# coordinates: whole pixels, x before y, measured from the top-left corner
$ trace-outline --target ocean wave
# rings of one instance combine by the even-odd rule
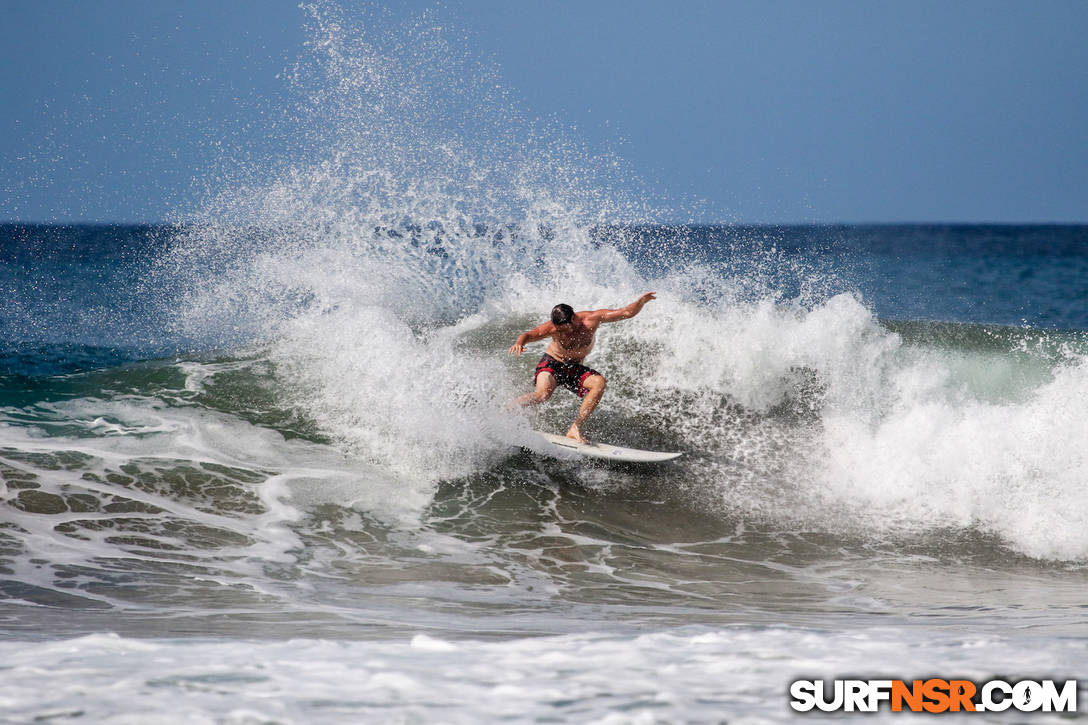
[[[1069,512],[1084,509],[1075,482],[1088,472],[1079,454],[1083,349],[1074,344],[1058,355],[1025,334],[940,331],[883,323],[839,275],[780,249],[775,239],[746,238],[727,256],[687,255],[683,228],[660,238],[642,233],[658,214],[641,199],[612,192],[607,182],[616,160],[594,157],[556,129],[525,122],[510,95],[494,91],[495,72],[452,51],[447,37],[423,21],[385,36],[326,6],[312,9],[312,51],[292,76],[300,100],[287,119],[303,132],[273,163],[243,162],[226,174],[159,263],[149,283],[180,291],[170,296],[173,331],[217,347],[266,345],[280,406],[295,410],[340,449],[393,474],[429,484],[492,469],[528,438],[531,421],[501,410],[504,402],[528,387],[529,366],[502,353],[520,327],[532,326],[559,300],[583,309],[620,306],[651,288],[659,296],[638,318],[602,329],[592,362],[610,378],[610,390],[589,431],[624,442],[652,428],[689,456],[677,466],[690,494],[712,502],[723,514],[861,535],[918,535],[951,527],[994,533],[1016,551],[1044,558],[1088,557],[1088,537]],[[537,425],[558,425],[548,411]]]
[[[312,9],[312,54],[291,75],[300,100],[276,121],[298,132],[272,161],[225,154],[200,208],[186,215],[141,277],[139,321],[178,351],[172,358],[58,378],[40,400],[11,397],[4,432],[43,455],[97,446],[87,476],[170,477],[141,471],[139,460],[176,450],[177,466],[225,465],[223,451],[178,449],[172,424],[187,417],[197,434],[247,441],[273,462],[245,459],[260,481],[277,480],[296,465],[278,451],[319,451],[367,471],[345,497],[420,520],[440,486],[498,473],[497,484],[563,480],[595,491],[643,485],[642,475],[593,469],[534,474],[517,458],[537,427],[565,428],[572,400],[561,395],[535,419],[504,411],[503,404],[530,386],[531,362],[504,354],[518,332],[538,323],[561,300],[583,309],[622,306],[649,289],[659,295],[637,318],[603,328],[591,362],[610,379],[609,391],[587,430],[592,437],[683,450],[686,457],[651,475],[670,504],[712,511],[724,528],[738,521],[865,541],[978,533],[1015,552],[1043,559],[1081,560],[1088,557],[1088,529],[1077,512],[1087,510],[1078,482],[1088,474],[1088,461],[1079,453],[1086,386],[1083,341],[1074,335],[880,320],[846,276],[785,250],[774,235],[746,238],[723,254],[706,255],[706,230],[653,227],[665,213],[607,183],[625,170],[612,156],[595,157],[555,127],[526,122],[507,93],[495,89],[495,73],[454,53],[446,36],[424,21],[383,36],[323,5]],[[99,454],[127,445],[132,460],[103,469]],[[78,474],[56,485],[78,486]]]

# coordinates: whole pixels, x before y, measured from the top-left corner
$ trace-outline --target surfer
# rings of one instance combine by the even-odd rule
[[[512,401],[511,405],[527,406],[543,403],[551,397],[558,385],[562,385],[583,400],[576,418],[566,433],[567,437],[583,442],[587,442],[581,431],[581,426],[597,406],[606,389],[607,381],[599,372],[583,365],[583,361],[593,348],[598,327],[603,323],[630,319],[638,314],[647,302],[655,299],[655,293],[649,292],[639,297],[636,301],[622,308],[575,312],[569,304],[558,304],[551,311],[551,320],[519,335],[509,352],[520,357],[526,344],[550,337],[551,341],[536,368],[534,378],[535,390]]]

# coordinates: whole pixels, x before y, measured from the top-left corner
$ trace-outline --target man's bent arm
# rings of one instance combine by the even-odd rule
[[[601,310],[597,311],[600,315],[601,322],[613,322],[632,318],[640,312],[647,302],[656,299],[654,292],[648,292],[639,297],[636,301],[623,308],[608,310]]]
[[[516,356],[521,355],[526,344],[544,339],[550,336],[554,333],[554,325],[550,321],[530,330],[522,333],[508,351]]]

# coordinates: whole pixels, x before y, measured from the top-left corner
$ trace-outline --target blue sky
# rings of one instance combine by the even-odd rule
[[[466,34],[473,54],[496,67],[525,112],[562,119],[593,150],[616,149],[648,184],[675,198],[695,201],[703,221],[784,222],[1088,222],[1088,3],[1079,1],[804,2],[798,1],[706,2],[531,2],[391,2],[393,19],[434,7],[435,19]],[[303,53],[305,18],[295,2],[198,0],[176,3],[0,0],[0,219],[35,221],[158,221],[192,202],[202,180],[222,157],[217,141],[258,133],[260,114],[287,101],[288,85],[278,76]]]

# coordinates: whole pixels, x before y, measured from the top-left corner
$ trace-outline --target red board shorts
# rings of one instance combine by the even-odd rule
[[[588,391],[583,382],[592,375],[601,375],[596,371],[578,363],[565,363],[545,353],[537,365],[534,377],[534,387],[537,379],[541,372],[550,372],[559,384],[574,393],[580,398],[585,396]]]

